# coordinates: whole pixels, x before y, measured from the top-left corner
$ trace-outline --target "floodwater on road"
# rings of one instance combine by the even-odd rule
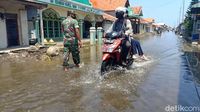
[[[104,78],[100,76],[100,72],[101,58],[102,54],[99,46],[85,47],[81,49],[81,54],[82,68],[77,68],[73,67],[68,72],[64,72],[62,65],[62,57],[59,57],[52,61],[46,62],[42,61],[22,62],[16,62],[2,63],[0,66],[0,112],[162,112],[166,111],[168,105],[173,106],[179,105],[186,106],[200,106],[198,94],[200,74],[199,75],[200,67],[199,62],[200,54],[192,49],[185,47],[181,39],[171,32],[162,34],[162,36],[147,37],[140,40],[145,53],[152,58],[151,62],[146,62],[134,63],[131,69],[127,70],[119,68],[120,69],[109,73]]]

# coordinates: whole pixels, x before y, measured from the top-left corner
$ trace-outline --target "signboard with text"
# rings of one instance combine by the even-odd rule
[[[86,12],[93,13],[100,15],[102,15],[103,12],[100,10],[95,9],[88,5],[82,4],[81,3],[67,0],[37,0],[45,3],[47,3],[57,5],[64,7],[70,8],[74,10],[78,10]]]

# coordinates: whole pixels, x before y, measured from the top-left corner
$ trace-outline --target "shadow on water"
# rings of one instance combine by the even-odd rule
[[[199,90],[198,83],[200,78],[199,75],[199,69],[200,65],[198,65],[198,58],[195,56],[199,56],[199,54],[194,52],[190,52],[184,51],[182,55],[180,57],[180,66],[179,83],[178,93],[177,95],[178,97],[177,104],[173,105],[170,105],[174,107],[177,106],[176,108],[178,111],[179,112],[183,112],[187,110],[187,111],[194,112],[200,111],[200,103]],[[191,107],[189,111],[188,108],[188,107]]]
[[[182,77],[184,81],[180,83],[180,90],[184,90],[182,91],[180,91],[180,95],[179,100],[183,106],[188,106],[199,107],[198,110],[193,109],[192,111],[200,111],[200,64],[199,59],[200,61],[200,53],[195,51],[193,52],[184,52],[184,55],[182,56],[183,60],[182,65],[184,67],[184,71],[181,71],[181,74],[183,74],[183,77]],[[185,100],[183,99],[191,99],[189,100],[183,101]],[[192,92],[187,92],[187,91],[191,91]],[[184,94],[184,93],[188,93],[189,94]]]
[[[200,84],[200,52],[185,52],[185,55],[187,60],[190,67],[190,69],[192,72],[194,76],[195,81],[199,82],[197,83]]]

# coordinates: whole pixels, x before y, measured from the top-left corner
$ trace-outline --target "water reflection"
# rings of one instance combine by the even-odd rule
[[[97,47],[95,46],[91,46],[90,49],[90,61],[94,63],[97,61],[97,55],[98,51],[97,53]]]
[[[91,46],[90,49],[90,61],[93,63],[98,63],[98,65],[100,61],[101,63],[102,52],[101,48],[103,47],[100,45],[96,46]]]

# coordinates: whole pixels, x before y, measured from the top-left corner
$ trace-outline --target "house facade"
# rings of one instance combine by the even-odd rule
[[[192,12],[193,26],[192,36],[190,40],[195,41],[199,41],[200,40],[199,36],[200,38],[199,34],[200,36],[200,2],[195,4],[192,6],[191,12]]]
[[[109,28],[113,23],[116,20],[115,15],[115,9],[120,6],[128,7],[130,4],[129,5],[129,0],[90,0],[91,3],[94,8],[99,9],[104,11],[103,17],[103,21],[102,21],[100,26],[103,27],[104,31],[107,31]]]
[[[126,7],[128,10],[128,14],[129,18],[131,21],[133,28],[133,33],[138,34],[136,33],[140,33],[139,32],[140,19],[139,18],[143,15],[142,12],[142,7],[135,7],[134,9],[131,7],[130,6],[129,0],[90,0],[93,6],[94,7],[98,9],[100,9],[104,11],[105,13],[103,17],[104,17],[103,25],[103,29],[106,31],[111,25],[112,23],[116,18],[115,17],[115,9],[118,7]],[[115,18],[115,19],[111,19],[112,18]],[[110,18],[110,19],[106,19],[109,18]]]
[[[46,39],[52,39],[55,41],[61,41],[63,38],[61,30],[61,23],[67,16],[67,12],[71,10],[72,10],[75,12],[77,19],[79,23],[81,37],[84,38],[89,38],[89,31],[90,27],[94,26],[95,27],[97,22],[100,21],[102,21],[102,17],[103,11],[93,8],[89,0],[72,0],[68,1],[62,0],[37,0],[40,2],[49,4],[48,5],[48,7],[42,10],[42,22],[43,26],[40,26],[43,33],[44,34],[38,34],[44,37]]]
[[[155,31],[154,30],[153,23],[155,23],[155,20],[152,18],[141,18],[140,21],[141,21],[140,24],[140,33],[151,32]]]
[[[29,23],[33,23],[34,21],[37,17],[37,9],[40,9],[46,6],[47,5],[31,0],[1,0],[0,3],[0,49],[9,48],[7,47],[24,46],[29,45],[29,38],[31,35],[29,31],[30,28],[31,30]]]
[[[132,25],[133,29],[133,33],[136,34],[140,34],[140,29],[141,21],[140,21],[143,15],[142,8],[141,6],[134,6],[136,7],[132,7],[128,9],[133,11],[129,11],[130,18]]]

